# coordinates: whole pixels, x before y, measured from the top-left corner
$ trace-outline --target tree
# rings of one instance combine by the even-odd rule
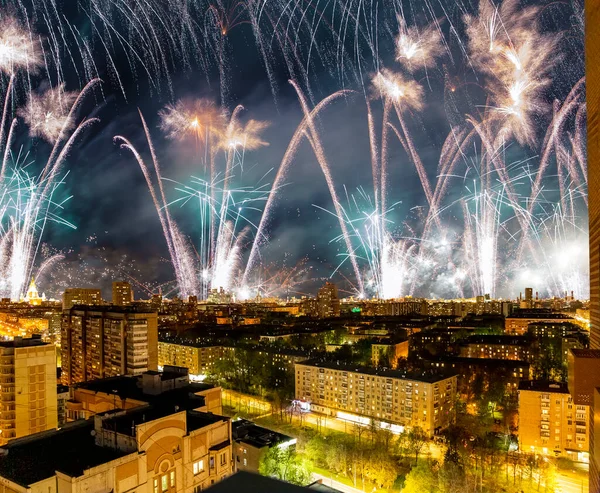
[[[441,493],[460,493],[464,490],[465,484],[465,477],[464,470],[458,464],[451,462],[445,462],[438,472],[438,478],[439,488]]]
[[[398,473],[395,462],[385,453],[378,451],[371,455],[365,465],[365,476],[379,488],[390,488],[394,483],[397,477]]]
[[[414,426],[408,433],[407,438],[407,447],[410,452],[415,455],[415,463],[417,463],[419,456],[428,442],[428,436],[422,428],[418,426]]]
[[[275,446],[266,450],[261,457],[259,465],[259,470],[260,474],[282,480],[294,484],[303,486],[309,483],[311,475],[306,461],[297,455],[295,451],[292,447],[283,448]]]
[[[435,493],[439,492],[438,483],[438,468],[436,463],[432,463],[428,461],[423,461],[414,467],[406,477],[403,493]]]

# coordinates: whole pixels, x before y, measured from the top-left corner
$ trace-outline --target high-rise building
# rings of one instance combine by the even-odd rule
[[[589,224],[590,284],[590,349],[600,351],[600,66],[597,62],[600,52],[600,3],[594,0],[585,0],[585,40],[587,127],[588,210]],[[591,401],[590,418],[590,446],[589,491],[595,493],[600,492],[600,435],[596,437],[600,430],[600,394],[598,390],[599,380],[592,395],[588,395],[586,400]],[[594,371],[590,374],[577,373],[573,375],[569,374],[569,381],[589,380],[593,376],[600,375],[600,355],[595,355]],[[578,397],[573,396],[576,402]]]
[[[130,283],[123,281],[116,281],[112,283],[112,304],[116,306],[126,306],[131,304],[134,300],[134,294]]]
[[[454,422],[457,381],[456,375],[445,376],[432,372],[407,373],[395,370],[379,370],[371,368],[361,368],[328,362],[312,361],[305,361],[295,365],[296,382],[295,387],[295,399],[306,402],[313,411],[334,416],[359,425],[368,425],[372,421],[379,422],[381,427],[401,432],[406,428],[419,426],[431,437],[437,432],[445,429]]]
[[[327,281],[324,286],[319,289],[317,297],[317,302],[319,317],[321,318],[340,317],[340,302],[336,285]]]
[[[0,377],[0,385],[2,389],[2,400],[0,410],[0,444],[5,444],[8,440],[56,428],[57,424],[56,348],[52,345],[42,342],[41,338],[35,336],[29,339],[16,338],[12,341],[0,341],[0,363],[2,370]]]
[[[101,290],[93,288],[67,288],[63,294],[62,305],[63,310],[68,310],[77,305],[98,305],[102,304]]]
[[[569,392],[566,384],[541,381],[524,381],[519,384],[519,439],[522,452],[533,452],[544,455],[561,456],[580,462],[587,462],[589,454],[589,406],[575,404]]]
[[[102,306],[104,307],[80,306],[64,312],[61,331],[61,344],[62,382],[67,385],[100,378],[122,375],[137,375],[149,370],[156,370],[158,365],[158,344],[157,313],[127,307]]]

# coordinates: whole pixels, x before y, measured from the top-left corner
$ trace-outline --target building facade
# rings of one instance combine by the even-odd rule
[[[62,383],[69,385],[95,379],[121,375],[137,375],[149,370],[158,370],[158,341],[157,314],[152,312],[142,312],[131,308],[106,306],[108,307],[83,307],[73,308],[63,313],[61,332],[61,345]]]
[[[112,304],[116,306],[126,306],[132,304],[134,300],[134,295],[131,284],[129,282],[121,281],[116,281],[112,283]]]
[[[569,316],[557,313],[539,313],[526,312],[522,313],[514,313],[505,319],[505,332],[508,334],[522,335],[527,334],[529,325],[543,322],[551,324],[559,324],[573,321],[573,319]]]
[[[296,399],[309,403],[313,411],[333,416],[360,424],[367,424],[372,420],[384,427],[400,432],[407,428],[419,426],[430,436],[446,428],[455,421],[454,403],[456,398],[457,376],[442,377],[433,373],[409,374],[392,370],[378,370],[311,361],[295,364],[296,374],[295,390]]]
[[[56,428],[58,423],[56,372],[56,350],[54,346],[43,342],[38,336],[28,339],[17,338],[13,341],[6,341],[0,342],[0,364],[1,368],[0,385],[2,389],[0,415],[0,444],[4,444],[9,440]]]
[[[532,346],[532,340],[524,336],[499,336],[475,335],[470,337],[460,346],[460,357],[471,358],[500,359],[520,361],[531,361],[535,353]]]
[[[589,458],[589,412],[590,406],[576,404],[570,394],[566,384],[537,381],[522,381],[519,386],[519,433],[520,447],[523,452],[533,452],[547,456],[566,457],[575,461],[588,462]]]
[[[233,449],[233,466],[235,472],[242,471],[252,472],[258,475],[261,458],[266,451],[272,447],[294,447],[296,443],[296,439],[257,425],[245,419],[237,420],[232,423],[232,434],[234,442]]]
[[[340,300],[338,294],[338,290],[336,285],[327,281],[325,285],[320,288],[317,295],[317,304],[319,317],[323,318],[340,317]]]
[[[170,342],[158,341],[158,366],[170,365],[188,368],[190,374],[195,375],[205,375],[211,372],[215,363],[221,359],[233,349],[222,346],[210,345],[202,345],[186,344],[178,342]]]
[[[5,493],[76,493],[85,491],[123,493],[127,492],[146,493],[197,493],[222,480],[232,473],[231,424],[229,418],[194,411],[164,412],[151,408],[139,410],[106,413],[91,420],[72,423],[60,430],[39,435],[30,439],[15,440],[6,446],[0,460],[0,482]],[[24,463],[33,467],[22,467]]]
[[[93,288],[67,288],[63,294],[62,305],[63,310],[68,310],[77,305],[101,305],[103,301],[102,302],[101,290]]]

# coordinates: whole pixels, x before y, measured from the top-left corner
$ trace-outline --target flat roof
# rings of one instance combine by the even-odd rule
[[[246,472],[240,471],[211,486],[206,490],[212,493],[238,493],[242,492],[263,493],[307,493],[308,489],[275,479]]]
[[[533,380],[529,381],[523,381],[519,382],[518,391],[534,391],[541,392],[554,393],[569,394],[568,386],[567,383],[561,382],[552,382],[540,380]]]
[[[385,369],[381,368],[363,367],[356,365],[347,364],[331,361],[324,361],[314,359],[296,363],[296,365],[313,366],[313,367],[331,369],[369,375],[417,381],[428,383],[433,383],[455,376],[455,373],[451,373],[429,370],[406,372],[398,370]]]
[[[546,319],[551,320],[573,320],[573,318],[567,315],[560,313],[545,312],[541,313],[531,312],[527,312],[525,313],[514,313],[505,318],[508,319],[531,319],[542,320]]]
[[[11,441],[1,449],[4,453],[0,454],[0,476],[10,480],[25,487],[40,481],[54,476],[57,470],[73,477],[82,476],[85,470],[130,454],[114,449],[97,446],[93,434],[94,424],[91,420],[74,422],[59,430],[54,430],[37,434]]]
[[[489,358],[479,358],[457,357],[446,357],[442,359],[424,359],[429,363],[449,363],[477,365],[485,366],[508,367],[529,367],[530,363],[526,361]]]
[[[121,398],[127,398],[149,402],[153,402],[161,400],[168,400],[181,407],[184,402],[193,395],[193,399],[201,399],[201,397],[193,394],[213,388],[214,385],[196,382],[191,382],[184,386],[177,388],[165,391],[157,395],[144,393],[142,385],[143,373],[142,376],[122,376],[112,377],[84,382],[77,384],[75,388],[82,389],[109,394],[115,394]],[[174,372],[171,374],[169,371],[169,376],[173,378],[185,377],[185,375]],[[160,380],[166,380],[162,376]]]
[[[49,346],[52,344],[42,341],[41,336],[35,337],[28,338],[15,337],[13,340],[4,340],[0,341],[0,347],[11,348],[39,347],[42,346]]]
[[[510,345],[527,346],[531,344],[532,340],[529,336],[525,335],[524,336],[506,335],[472,335],[467,338],[467,344],[491,344]]]
[[[105,312],[109,312],[123,314],[157,314],[157,311],[145,306],[135,305],[129,305],[125,306],[115,305],[93,304],[94,305],[76,304],[71,307],[71,308],[65,311]]]
[[[102,428],[128,436],[135,436],[135,427],[142,424],[166,417],[179,412],[173,404],[170,401],[168,406],[142,406],[134,408],[116,416],[106,418],[102,423]],[[230,418],[209,413],[204,413],[196,411],[182,409],[180,412],[186,412],[187,433],[221,421],[228,421]],[[108,412],[104,414],[109,414],[112,412]]]
[[[600,349],[571,349],[571,351],[575,357],[580,358],[600,359]]]
[[[285,442],[292,440],[292,437],[277,432],[257,425],[249,420],[241,419],[240,420],[232,421],[232,434],[235,441],[248,444],[257,448],[261,448]]]

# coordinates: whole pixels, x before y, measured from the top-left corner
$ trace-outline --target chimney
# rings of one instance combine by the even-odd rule
[[[536,291],[536,297],[535,298],[537,302],[538,300],[538,291]]]
[[[574,292],[572,289],[571,294],[571,300],[574,301]]]

